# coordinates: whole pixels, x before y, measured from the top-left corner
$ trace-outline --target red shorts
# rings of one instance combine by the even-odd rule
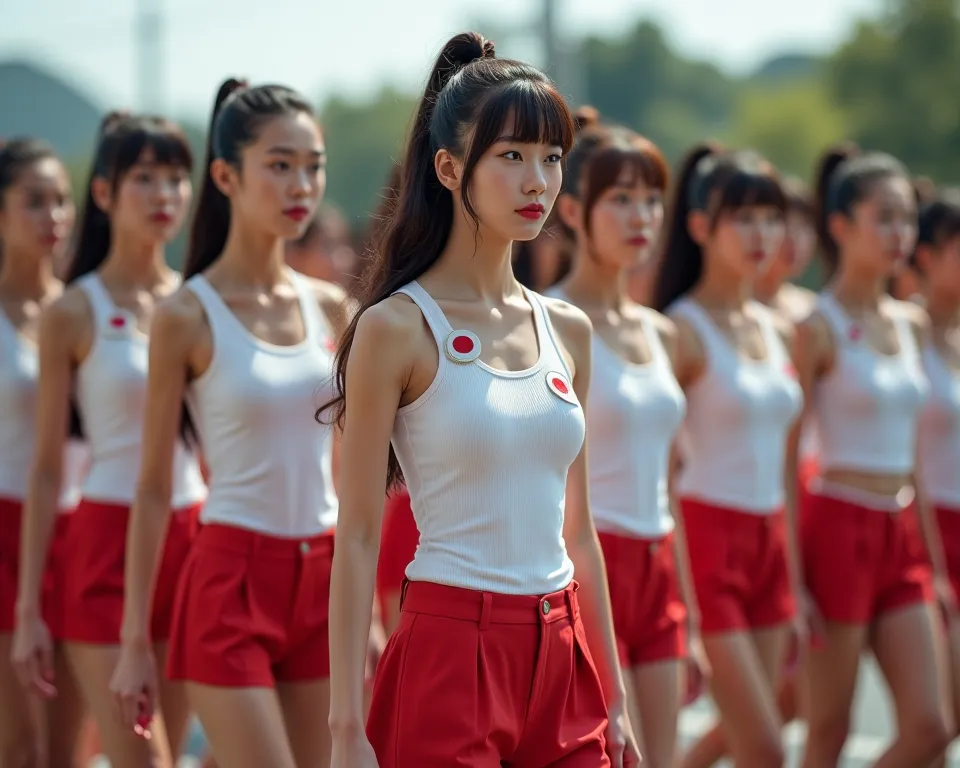
[[[119,645],[123,611],[124,581],[129,506],[82,499],[72,516],[70,546],[65,558],[65,569],[70,576],[65,589],[64,640],[99,645]],[[151,636],[154,641],[166,641],[170,635],[171,614],[177,582],[197,531],[201,504],[174,511],[170,518],[152,603],[151,622]]]
[[[687,611],[681,597],[675,562],[673,535],[658,539],[640,538],[600,532],[599,537],[604,554],[620,661],[624,668],[685,657],[685,622]]]
[[[948,574],[955,593],[960,599],[960,509],[956,509],[938,506],[936,512],[938,522],[945,555]]]
[[[889,611],[909,605],[933,601],[932,574],[919,532],[915,508],[912,504],[900,511],[888,511],[817,493],[811,493],[800,517],[800,538],[807,588],[827,621],[865,625]]]
[[[20,546],[22,515],[22,502],[0,497],[0,634],[12,633],[15,625],[15,610],[19,580]],[[59,514],[56,519],[53,536],[51,541],[41,585],[41,612],[53,639],[61,639],[63,630],[63,594],[65,578],[64,563],[64,554],[68,545],[70,514]]]
[[[185,565],[177,592],[166,673],[171,680],[185,680],[218,687],[273,687],[278,682],[304,682],[328,678],[330,666],[328,632],[329,590],[335,537],[332,532],[302,539],[279,538],[228,525],[211,524],[202,526]]]
[[[399,626],[388,643],[377,670],[366,731],[381,768],[484,768],[505,764],[519,768],[605,768],[610,765],[604,751],[606,708],[600,683],[580,621],[575,582],[563,591],[540,597],[502,595],[412,581],[406,587]]]
[[[419,534],[413,514],[409,494],[405,488],[388,497],[385,506],[379,559],[377,573],[377,591],[382,595],[400,592],[407,567],[412,560],[419,542]]]
[[[783,513],[758,514],[739,511],[687,498],[681,500],[693,580],[698,600],[703,634],[746,630],[776,626],[790,621],[796,613],[796,600],[790,583],[787,559],[786,517]]]

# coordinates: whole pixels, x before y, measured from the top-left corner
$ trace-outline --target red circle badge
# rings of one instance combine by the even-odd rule
[[[470,331],[458,330],[450,333],[446,339],[445,350],[447,357],[456,363],[469,363],[479,358],[481,350],[480,339]]]
[[[546,383],[551,392],[566,402],[573,404],[577,404],[576,397],[573,388],[568,379],[564,374],[550,370],[546,375]]]

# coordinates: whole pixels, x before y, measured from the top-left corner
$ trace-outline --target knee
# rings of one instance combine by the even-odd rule
[[[919,764],[931,762],[946,750],[952,740],[953,735],[945,717],[938,711],[934,710],[922,711],[910,713],[908,720],[904,723],[898,740],[913,754],[913,760]]]
[[[751,766],[753,768],[779,768],[785,764],[785,752],[780,733],[774,733],[766,734],[758,732],[753,734],[748,742],[744,745],[743,754],[736,755],[736,761],[737,765]]]
[[[806,744],[806,752],[817,756],[816,764],[837,764],[850,730],[850,715],[848,711],[827,717],[811,718],[808,724]]]

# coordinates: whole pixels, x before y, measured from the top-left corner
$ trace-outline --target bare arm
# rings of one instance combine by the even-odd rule
[[[342,438],[339,491],[340,503],[330,590],[330,656],[338,661],[331,669],[331,701],[329,722],[334,738],[351,739],[363,733],[363,692],[366,651],[370,628],[390,442],[396,413],[409,378],[414,343],[422,332],[420,312],[397,297],[367,309],[357,325],[346,373],[346,413]]]
[[[605,563],[590,508],[588,487],[587,440],[568,471],[563,536],[580,588],[579,601],[588,643],[595,662],[608,706],[622,706],[625,695],[613,625]],[[573,388],[581,405],[586,411],[591,369],[591,323],[579,309],[557,302],[550,302],[551,319],[573,363]]]
[[[89,308],[83,295],[71,290],[49,308],[42,316],[39,333],[39,376],[35,450],[23,520],[17,608],[18,617],[39,617],[39,608],[41,581],[54,524],[58,511],[62,480],[64,453],[69,421],[69,407],[78,350],[92,334]]]
[[[205,325],[202,310],[192,294],[184,290],[159,305],[151,325],[147,384],[140,474],[128,529],[125,568],[124,610],[121,637],[124,644],[150,644],[150,607],[158,558],[170,514],[175,446],[179,436],[183,400],[192,351],[204,333]]]

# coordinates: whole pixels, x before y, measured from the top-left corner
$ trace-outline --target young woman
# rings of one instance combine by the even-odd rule
[[[685,411],[685,399],[671,367],[676,353],[676,327],[667,318],[630,300],[627,288],[630,271],[650,258],[661,229],[668,168],[657,146],[625,128],[601,126],[592,114],[578,119],[579,133],[567,160],[557,212],[576,253],[571,273],[563,283],[548,294],[580,307],[592,321],[594,336],[587,423],[591,451],[589,471],[591,505],[604,554],[620,661],[628,695],[631,723],[635,726],[645,765],[651,768],[671,768],[674,760],[682,687],[689,676],[694,696],[702,680],[698,618],[681,516],[674,516],[669,484],[671,448]],[[683,674],[689,648],[693,675]]]
[[[764,264],[777,253],[784,235],[786,199],[771,166],[752,154],[701,146],[692,151],[682,166],[667,219],[668,227],[655,288],[655,307],[672,317],[679,331],[675,371],[688,399],[682,471],[677,484],[700,613],[703,644],[712,670],[712,692],[725,728],[730,753],[736,765],[767,768],[784,762],[775,694],[796,609],[799,580],[795,544],[784,509],[784,456],[788,431],[800,410],[800,388],[790,374],[792,368],[786,340],[791,327],[750,296]]]
[[[352,282],[356,266],[357,256],[351,244],[351,235],[348,223],[343,213],[334,206],[325,204],[318,211],[311,221],[302,237],[287,242],[285,253],[287,264],[298,272],[309,277],[345,286]]]
[[[957,469],[960,464],[960,191],[952,191],[934,198],[922,206],[919,217],[918,240],[915,258],[931,326],[929,336],[922,350],[924,369],[930,385],[930,395],[921,414],[919,425],[919,485],[928,502],[935,509],[945,556],[945,563],[954,596],[960,594],[960,473]],[[949,640],[950,669],[952,676],[952,708],[955,736],[957,715],[960,711],[960,613],[955,604],[947,606],[946,620]]]
[[[167,676],[186,682],[189,702],[200,719],[217,763],[225,768],[315,768],[329,763],[330,741],[325,724],[328,701],[327,602],[337,504],[332,475],[333,433],[303,417],[331,392],[332,338],[342,321],[343,291],[298,274],[284,264],[284,242],[301,236],[315,212],[325,188],[325,149],[321,130],[306,99],[282,85],[253,87],[228,79],[218,93],[210,127],[207,164],[185,270],[186,286],[158,309],[151,341],[143,460],[130,538],[122,654],[112,685],[125,723],[134,726],[144,695],[149,706],[156,696],[157,669],[148,640],[148,608],[158,551],[170,504],[170,478],[184,398],[210,470],[210,495],[204,507],[201,528],[183,570],[176,596]]]
[[[590,372],[590,325],[583,314],[566,304],[545,300],[518,285],[511,268],[511,243],[536,237],[561,187],[561,156],[572,144],[574,124],[562,98],[544,74],[522,63],[495,59],[493,44],[468,32],[450,39],[433,68],[405,155],[398,203],[374,265],[370,291],[344,337],[337,360],[337,397],[317,414],[320,420],[344,423],[340,521],[331,587],[330,648],[339,663],[332,669],[330,718],[335,768],[474,766],[608,766],[604,741],[616,767],[637,761],[617,659],[602,557],[588,506],[583,412]],[[378,667],[366,735],[363,726],[364,641],[371,615],[384,489],[397,481],[403,466],[421,541],[407,574],[401,618]]]
[[[0,146],[0,712],[0,766],[49,765],[54,768],[69,765],[82,721],[83,707],[60,645],[64,572],[62,566],[69,514],[57,514],[49,555],[41,579],[39,601],[34,605],[50,628],[52,654],[45,659],[58,696],[39,699],[28,695],[17,679],[11,659],[13,629],[15,624],[22,514],[36,435],[38,360],[37,340],[40,312],[62,293],[62,284],[53,276],[54,264],[67,244],[75,215],[67,172],[50,145],[25,137]],[[79,484],[84,456],[82,445],[70,443],[64,458],[64,483],[58,507],[61,513],[72,511],[79,499]]]
[[[139,467],[148,361],[147,341],[156,303],[177,288],[178,276],[164,264],[164,247],[178,232],[189,204],[191,156],[187,141],[178,127],[160,119],[114,116],[106,120],[94,162],[77,245],[68,276],[69,288],[44,314],[39,335],[40,377],[38,399],[37,444],[25,517],[19,591],[20,609],[13,650],[22,675],[38,688],[50,692],[45,663],[50,648],[49,629],[37,610],[43,565],[48,555],[62,473],[63,446],[68,433],[88,439],[92,456],[80,503],[70,522],[70,544],[63,563],[69,574],[64,593],[62,632],[70,665],[97,726],[104,751],[115,768],[139,768],[151,758],[168,764],[178,752],[189,714],[182,690],[165,685],[161,693],[166,730],[159,723],[154,727],[160,737],[148,743],[117,723],[108,686],[119,652],[127,527]],[[172,518],[163,568],[153,605],[151,637],[161,655],[168,635],[174,587],[195,529],[198,507],[207,493],[195,456],[181,443],[168,478],[174,489]]]
[[[918,209],[906,170],[890,156],[866,153],[851,158],[842,150],[826,154],[818,178],[818,233],[833,280],[818,299],[817,310],[798,327],[797,365],[811,419],[815,419],[820,449],[820,475],[801,514],[801,532],[806,588],[824,622],[823,643],[804,660],[809,689],[805,766],[836,765],[846,740],[861,655],[870,646],[895,699],[897,738],[877,764],[881,766],[928,765],[946,747],[949,731],[940,705],[946,696],[937,675],[944,657],[933,604],[935,587],[944,603],[952,602],[943,551],[930,508],[915,491],[916,441],[918,417],[929,387],[923,371],[919,341],[928,323],[919,308],[892,300],[884,292],[889,277],[914,249]],[[937,576],[934,582],[925,561],[918,522]],[[792,454],[800,437],[794,435]]]

